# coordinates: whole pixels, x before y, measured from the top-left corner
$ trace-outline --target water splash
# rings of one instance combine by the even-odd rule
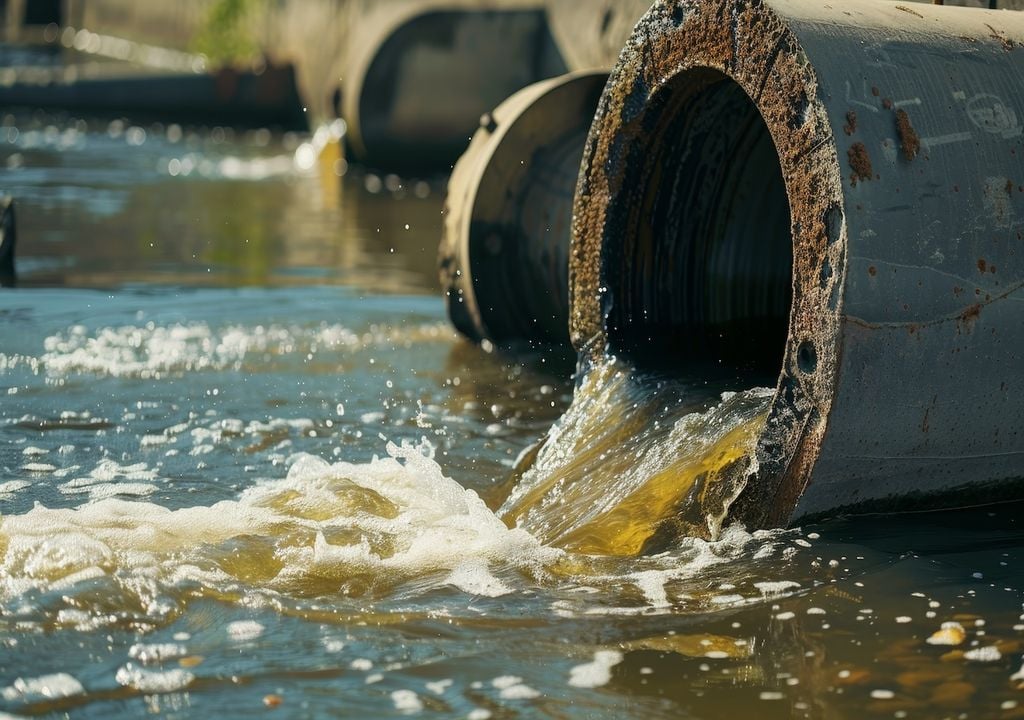
[[[724,394],[710,404],[681,384],[647,381],[624,364],[612,359],[589,371],[576,389],[572,405],[544,439],[520,464],[518,482],[499,511],[509,524],[526,529],[545,542],[583,553],[629,555],[667,546],[681,536],[717,537],[728,510],[752,469],[755,440],[766,418],[771,391],[763,388]]]
[[[499,596],[513,590],[494,574],[539,573],[563,554],[520,530],[507,528],[476,495],[445,476],[425,446],[388,444],[388,456],[360,464],[328,463],[307,454],[296,457],[286,478],[259,484],[243,492],[237,500],[173,510],[152,503],[106,498],[72,509],[53,509],[38,505],[25,514],[0,519],[0,603],[18,615],[39,617],[59,625],[91,626],[98,622],[136,620],[158,623],[176,614],[190,598],[204,596],[227,600],[243,600],[382,595],[414,577],[424,592],[449,585],[474,595]],[[78,598],[69,609],[66,597]]]
[[[89,328],[83,325],[75,325],[44,338],[42,355],[0,354],[0,373],[23,367],[32,372],[60,376],[75,373],[158,379],[169,374],[180,375],[208,370],[243,369],[252,366],[265,366],[269,358],[291,355],[314,355],[319,352],[352,352],[378,346],[389,348],[438,339],[450,335],[449,327],[439,322],[402,327],[374,326],[360,333],[336,323],[321,323],[315,326],[273,324],[214,327],[204,322],[160,324],[150,322],[143,324]]]
[[[473,492],[445,476],[429,444],[387,446],[388,456],[365,463],[330,463],[310,455],[292,455],[287,478],[261,481],[230,500],[174,510],[142,499],[163,482],[154,468],[105,460],[93,471],[60,484],[61,494],[84,494],[89,501],[74,510],[37,506],[24,514],[0,518],[0,603],[28,622],[83,628],[126,622],[162,626],[198,597],[291,609],[307,599],[417,597],[446,589],[488,598],[526,592],[533,586],[601,586],[610,592],[607,604],[589,600],[584,612],[648,613],[708,596],[685,588],[689,580],[717,564],[774,552],[775,535],[720,530],[730,502],[741,489],[771,392],[759,389],[710,397],[678,384],[646,381],[621,362],[610,361],[592,369],[577,387],[572,406],[543,442],[520,463],[515,485],[497,515]],[[435,325],[356,332],[337,325],[212,328],[204,323],[161,325],[150,324],[89,329],[78,325],[48,338],[35,371],[59,375],[74,373],[155,378],[210,369],[235,369],[282,354],[307,356],[321,349],[344,352],[417,341],[444,331]],[[246,435],[248,426],[238,419],[191,430],[197,451],[221,434]],[[143,436],[142,447],[168,443],[188,426],[179,423],[170,433]],[[25,482],[0,488],[9,497],[29,485]],[[577,613],[570,602],[553,608],[560,613]],[[62,478],[77,469],[52,470]]]
[[[242,492],[237,499],[174,510],[149,502],[109,498],[96,499],[75,509],[55,509],[38,505],[26,513],[0,518],[0,602],[21,624],[88,630],[106,626],[160,627],[170,622],[199,598],[298,612],[303,602],[320,599],[362,598],[371,602],[401,595],[406,599],[453,591],[475,596],[529,595],[536,586],[567,590],[594,585],[604,588],[603,596],[558,600],[551,608],[559,614],[648,614],[681,604],[717,607],[705,585],[710,568],[744,558],[758,560],[792,550],[780,544],[787,531],[749,533],[733,526],[716,541],[680,538],[670,551],[644,558],[624,559],[573,553],[545,544],[522,528],[510,528],[473,492],[445,476],[429,445],[387,444],[388,456],[365,463],[330,463],[310,455],[297,455],[285,479],[265,481]],[[752,587],[748,597],[728,595],[724,602],[758,602],[762,594]]]

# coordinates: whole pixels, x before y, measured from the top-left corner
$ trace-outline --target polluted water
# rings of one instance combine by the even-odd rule
[[[722,471],[749,457],[774,389],[717,386],[647,375],[612,357],[577,375],[555,355],[509,358],[462,342],[445,320],[433,272],[444,183],[349,169],[333,151],[330,127],[310,136],[101,123],[33,115],[0,120],[0,185],[18,199],[18,289],[0,293],[0,709],[8,717],[239,717],[268,712],[290,717],[624,718],[817,717],[1013,718],[1024,715],[1020,505],[888,518],[846,519],[791,529],[751,530],[724,520],[739,487]]]

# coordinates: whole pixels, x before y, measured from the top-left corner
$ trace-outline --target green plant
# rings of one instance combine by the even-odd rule
[[[210,8],[200,31],[193,42],[194,50],[206,55],[212,65],[227,65],[250,59],[259,53],[260,47],[253,35],[249,20],[254,10],[263,0],[215,0]]]

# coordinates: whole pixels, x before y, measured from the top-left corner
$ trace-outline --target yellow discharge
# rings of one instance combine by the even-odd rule
[[[609,364],[593,370],[577,390],[571,407],[543,441],[539,451],[529,457],[530,466],[518,474],[518,484],[499,512],[510,526],[518,525],[533,511],[544,504],[565,485],[584,475],[595,466],[603,467],[605,477],[610,478],[627,469],[631,461],[622,450],[651,425],[646,407],[632,412],[628,403],[621,401],[628,378]],[[580,499],[595,501],[602,490],[600,482],[591,482],[585,487],[575,487],[577,493],[591,488],[596,497]],[[610,456],[611,449],[620,451]]]
[[[171,508],[147,502],[106,498],[72,508],[35,507],[23,514],[0,517],[0,606],[23,601],[45,625],[93,629],[113,617],[159,625],[171,620],[196,596],[230,602],[270,602],[295,609],[309,598],[384,597],[396,591],[415,595],[453,588],[475,596],[496,597],[516,592],[515,579],[578,576],[629,586],[631,598],[639,591],[646,605],[664,607],[672,602],[665,584],[713,561],[702,554],[703,538],[716,537],[732,500],[741,491],[771,392],[757,389],[696,401],[686,387],[648,384],[612,361],[583,378],[571,408],[527,462],[498,517],[477,494],[444,475],[429,446],[387,445],[388,456],[365,463],[332,463],[310,456],[296,456],[285,478],[258,482],[235,498],[206,506]],[[620,558],[671,547],[670,566],[634,573]],[[66,612],[64,597],[73,598],[83,612]],[[732,539],[723,546],[743,549]]]
[[[709,529],[696,518],[688,522],[685,503],[692,495],[697,507],[710,509],[717,484],[722,480],[722,474],[752,454],[764,417],[760,417],[732,430],[710,448],[707,454],[697,457],[680,456],[667,468],[654,475],[636,492],[608,512],[561,537],[559,547],[575,552],[606,555],[635,555],[641,552],[664,524],[673,524],[678,534],[706,535]]]
[[[680,536],[716,537],[730,505],[745,485],[758,436],[766,418],[771,392],[763,389],[723,394],[717,402],[696,404],[686,387],[647,382],[614,360],[592,369],[577,388],[572,405],[536,451],[524,457],[517,484],[498,512],[509,526],[523,528],[543,542],[579,553],[628,556],[651,550]]]
[[[331,138],[325,141],[317,156],[317,169],[322,191],[322,201],[324,209],[337,209],[340,205],[340,200],[342,193],[341,175],[337,171],[339,164],[343,159],[343,150],[340,138]]]
[[[628,651],[641,650],[651,650],[675,653],[688,657],[697,658],[702,657],[744,659],[753,655],[753,641],[749,638],[740,638],[703,633],[705,634],[692,634],[658,635],[620,643],[621,648]]]

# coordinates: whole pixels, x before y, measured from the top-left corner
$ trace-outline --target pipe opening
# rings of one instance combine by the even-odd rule
[[[23,24],[27,26],[34,25],[62,24],[63,8],[63,0],[33,0],[25,3],[24,10]],[[8,3],[0,3],[0,6],[4,6]]]
[[[606,326],[610,349],[642,367],[663,367],[667,361],[677,371],[680,359],[689,364],[740,371],[745,380],[774,383],[782,367],[792,293],[793,260],[789,205],[778,156],[766,125],[753,101],[737,83],[719,71],[700,68],[681,73],[653,93],[638,115],[627,123],[624,146],[610,151],[626,153],[620,190],[609,207],[606,240],[602,262]]]
[[[504,10],[429,10],[405,19],[377,44],[360,46],[371,52],[359,90],[352,93],[346,119],[358,136],[357,149],[364,162],[403,172],[425,172],[448,169],[466,148],[466,142],[477,127],[481,115],[494,108],[514,92],[534,82],[565,73],[568,69],[548,26],[544,11],[524,8]]]

